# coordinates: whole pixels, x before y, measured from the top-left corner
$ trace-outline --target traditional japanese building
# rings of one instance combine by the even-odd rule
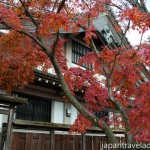
[[[49,123],[53,123],[71,125],[75,120],[78,114],[77,109],[71,104],[63,99],[63,93],[61,89],[61,86],[53,69],[50,69],[48,74],[44,74],[38,69],[34,70],[35,75],[35,79],[33,83],[28,84],[23,90],[18,89],[14,89],[11,94],[12,96],[17,97],[27,98],[29,103],[24,105],[18,106],[16,108],[14,121],[17,125],[17,120],[21,125],[21,119],[23,123],[29,123],[30,125],[34,122],[38,122],[41,126],[41,123],[45,124]],[[96,31],[98,38],[94,40],[95,44],[99,47],[103,45],[107,45],[111,49],[117,48],[121,44],[121,40],[123,36],[123,32],[116,32],[116,28],[117,24],[113,15],[109,12],[105,12],[97,16],[99,17],[92,21],[97,30]],[[74,35],[69,32],[60,32],[62,38],[66,38],[68,39],[64,46],[65,51],[65,55],[68,61],[68,66],[70,67],[74,66],[78,66],[78,60],[88,52],[92,51],[89,46],[87,46],[83,39],[84,37],[84,32],[81,30],[78,34]],[[27,128],[22,126],[22,128],[18,129],[14,129],[14,132],[18,134],[19,133],[40,133],[48,134],[48,131],[41,130],[35,127],[35,130],[30,130]],[[115,111],[107,108],[97,114],[98,117],[102,117],[106,116],[111,117],[116,114],[119,115]],[[81,90],[76,92],[76,98],[80,101],[84,103],[83,96],[85,90]],[[0,128],[2,128],[2,124],[7,121],[7,114],[0,114]],[[116,136],[124,137],[122,128],[116,130],[114,125],[113,127],[116,133]],[[89,135],[94,135],[98,134],[100,136],[106,136],[101,132],[95,133],[99,130],[92,130]],[[124,40],[123,45],[127,45],[129,44],[127,40]],[[91,66],[84,65],[80,67],[90,68]],[[41,150],[47,150],[42,148]],[[29,122],[33,122],[31,124]]]

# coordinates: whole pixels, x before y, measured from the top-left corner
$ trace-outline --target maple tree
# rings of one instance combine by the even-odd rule
[[[119,47],[116,49],[111,50],[106,46],[97,48],[94,42],[94,38],[98,38],[96,34],[96,29],[92,23],[92,19],[96,18],[101,13],[108,10],[110,7],[114,7],[118,9],[119,21],[129,22],[125,29],[125,35],[129,28],[137,29],[143,34],[150,28],[150,15],[146,6],[145,1],[127,0],[121,3],[115,3],[110,0],[88,0],[84,1],[76,0],[71,1],[65,0],[6,0],[8,1],[0,0],[0,20],[1,28],[9,30],[8,34],[3,34],[0,38],[0,61],[1,65],[0,70],[0,80],[1,88],[5,89],[9,91],[14,87],[23,87],[34,79],[33,69],[40,65],[42,66],[44,71],[51,67],[53,67],[61,84],[62,89],[69,102],[73,104],[78,110],[80,114],[71,129],[71,131],[84,132],[92,125],[95,125],[101,128],[108,137],[108,140],[112,143],[118,143],[118,142],[114,135],[112,130],[105,121],[105,117],[100,119],[95,116],[95,112],[100,112],[103,108],[107,107],[115,109],[119,111],[123,119],[123,123],[128,144],[134,141],[143,142],[150,142],[150,130],[149,126],[150,118],[150,105],[149,103],[150,97],[149,93],[150,89],[150,74],[149,70],[150,66],[150,46],[149,42],[132,47],[132,46],[123,47],[122,44],[125,37],[123,37]],[[67,61],[64,57],[64,48],[63,46],[66,40],[61,38],[60,33],[62,29],[67,32],[68,31],[72,32],[72,34],[79,32],[80,29],[84,30],[85,34],[84,41],[91,47],[92,51],[80,59],[79,64],[87,63],[92,65],[94,69],[70,68],[67,67]],[[76,90],[82,90],[83,86],[85,90],[84,98],[85,100],[85,105],[82,105],[74,96]],[[103,80],[99,81],[95,74],[102,75],[106,78]],[[49,42],[49,38],[53,39],[53,41]],[[25,25],[29,23],[29,27]]]

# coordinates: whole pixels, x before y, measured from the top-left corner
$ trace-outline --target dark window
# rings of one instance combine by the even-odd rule
[[[83,45],[82,45],[79,43],[73,40],[72,43],[72,62],[76,64],[78,64],[79,59],[84,56],[89,52],[91,52],[91,49]],[[92,66],[91,64],[82,64],[82,66],[86,68],[90,68],[91,70]]]
[[[101,118],[105,120],[105,122],[108,122],[108,110],[100,110],[102,111],[98,112],[95,113],[96,117]]]
[[[50,122],[51,120],[51,100],[44,98],[43,98],[36,96],[25,94],[23,93],[13,92],[13,95],[17,95],[18,97],[27,98],[29,103],[29,104],[18,106],[17,105],[16,112],[16,119],[26,120],[33,121]]]

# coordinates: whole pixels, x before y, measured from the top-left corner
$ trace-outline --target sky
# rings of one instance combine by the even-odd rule
[[[139,45],[141,40],[141,35],[142,37],[142,44],[146,39],[147,41],[147,39],[150,35],[150,30],[146,31],[143,35],[143,36],[136,30],[134,30],[130,29],[127,33],[126,37],[127,37],[129,42],[130,42],[131,45],[136,46],[134,45]]]
[[[136,30],[134,30],[130,29],[127,33],[127,37],[131,45],[134,45],[132,46],[140,44],[141,38],[141,34],[138,34],[140,33]],[[144,42],[146,39],[147,41],[147,39],[150,35],[150,28],[148,31],[143,34],[142,38],[142,42]],[[150,11],[150,0],[145,0],[148,10]]]
[[[142,37],[142,43],[147,40],[148,37],[150,37],[150,29],[147,31],[142,35],[136,30],[134,30],[130,28],[127,33],[126,36],[131,45],[136,46],[134,45],[139,45],[141,41],[141,35]],[[147,7],[150,12],[150,0],[145,0],[146,4]],[[119,0],[113,0],[118,3],[119,2],[121,1]],[[114,8],[113,6],[113,10],[117,10]]]

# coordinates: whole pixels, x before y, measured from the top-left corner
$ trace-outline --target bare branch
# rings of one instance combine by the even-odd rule
[[[121,40],[120,47],[116,55],[115,56],[113,63],[112,68],[110,72],[110,77],[112,74],[116,64],[117,58],[119,56],[122,46],[123,43],[128,30],[129,30],[130,25],[130,21],[129,19],[128,25],[123,36]]]
[[[131,134],[130,133],[131,129],[130,128],[129,119],[124,107],[123,108],[122,104],[117,101],[116,100],[114,96],[112,91],[112,87],[110,78],[106,78],[108,87],[109,97],[110,95],[110,100],[114,105],[116,108],[117,109],[118,109],[122,116],[125,123],[125,127],[127,139],[127,143],[132,143]]]
[[[22,5],[24,9],[26,14],[29,18],[34,24],[38,29],[38,27],[39,25],[37,21],[33,18],[31,14],[28,10],[25,5],[25,4],[26,3],[21,0],[19,0]]]
[[[109,126],[104,122],[106,121],[103,121],[93,115],[86,110],[76,99],[71,93],[66,83],[65,82],[64,78],[62,74],[59,66],[55,57],[50,57],[52,63],[56,72],[60,82],[63,88],[62,89],[64,93],[72,104],[76,107],[76,108],[84,117],[88,119],[98,127],[100,127],[100,123],[102,125],[102,129],[106,135],[110,135],[108,137],[108,140],[112,142],[113,143],[118,143],[118,142]]]
[[[61,13],[60,12],[64,5],[66,0],[62,0],[58,7],[57,12],[57,13]]]
[[[54,5],[52,11],[54,11],[56,6],[58,2],[58,0],[56,0],[54,3]]]
[[[118,92],[120,89],[125,79],[125,74],[122,78],[122,79],[119,85],[115,91],[116,92]]]

